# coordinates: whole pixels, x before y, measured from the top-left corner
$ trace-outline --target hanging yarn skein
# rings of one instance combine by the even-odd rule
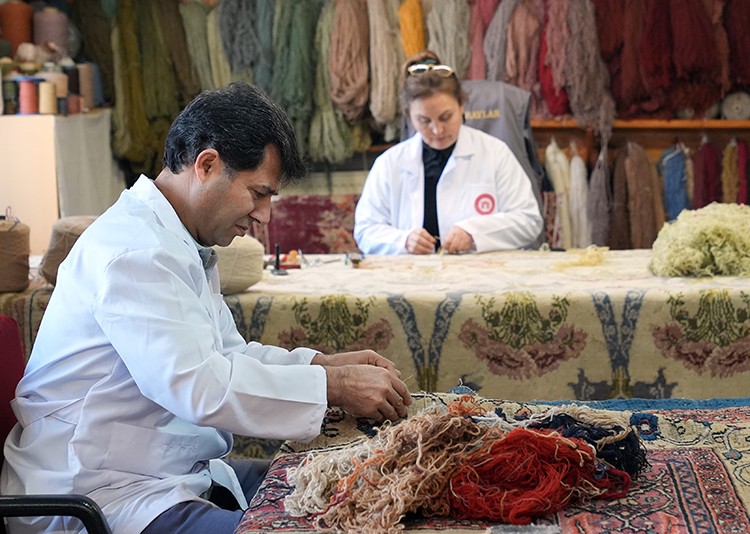
[[[5,215],[0,218],[0,271],[3,275],[0,279],[0,292],[20,292],[26,290],[29,284],[30,228],[13,217],[8,208]]]
[[[209,11],[206,18],[207,27],[206,32],[213,83],[215,87],[222,87],[230,83],[233,79],[232,69],[226,55],[222,45],[219,24],[219,11],[214,8]],[[249,68],[242,71],[238,71],[234,79],[241,79],[252,82],[252,73]]]
[[[470,18],[471,14],[469,4],[464,0],[443,0],[435,3],[427,16],[426,24],[429,37],[428,48],[436,53],[442,62],[453,67],[459,79],[463,79],[468,69],[471,57],[471,51],[469,34]]]
[[[365,3],[360,0],[339,0],[335,5],[330,54],[328,67],[331,86],[331,98],[337,108],[342,111],[347,120],[351,122],[362,116],[369,97],[369,25]]]
[[[370,110],[373,117],[379,125],[387,125],[392,122],[398,117],[400,125],[399,106],[399,93],[400,65],[403,61],[398,34],[397,5],[391,0],[372,0],[367,2],[370,32],[370,54],[371,76]],[[386,137],[385,141],[391,141],[394,137]]]
[[[399,7],[398,11],[400,30],[402,45],[405,57],[410,57],[426,49],[424,21],[425,17],[421,1],[419,0],[404,0]]]
[[[199,78],[202,90],[210,90],[214,88],[207,37],[207,16],[208,8],[202,3],[191,1],[179,3],[179,12],[182,19],[185,34],[190,37],[186,40],[190,58]]]
[[[277,3],[274,24],[274,61],[272,91],[271,95],[287,112],[294,126],[301,152],[307,152],[307,143],[309,132],[309,123],[313,110],[314,70],[313,54],[315,33],[320,6],[317,2],[309,0],[301,2],[289,0]]]
[[[344,161],[353,155],[354,151],[352,132],[341,112],[334,107],[330,97],[330,83],[327,66],[329,59],[334,3],[327,3],[322,9],[316,30],[315,47],[317,58],[314,100],[315,108],[310,128],[309,152],[313,161],[326,161],[337,163]]]
[[[505,0],[498,6],[492,19],[488,27],[483,41],[487,72],[486,79],[496,81],[505,81],[505,61],[507,41],[507,33],[508,23],[513,11],[521,0]]]
[[[225,55],[231,68],[232,73],[238,73],[251,70],[259,52],[259,42],[256,34],[255,19],[255,3],[241,0],[222,0],[218,6],[218,30]]]
[[[265,91],[270,92],[272,81],[272,74],[274,53],[273,48],[273,23],[275,15],[275,4],[274,0],[255,0],[255,31],[258,43],[258,49],[256,57],[256,61],[253,65],[253,72],[255,83]]]

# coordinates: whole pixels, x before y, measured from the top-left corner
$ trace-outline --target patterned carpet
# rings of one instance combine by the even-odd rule
[[[674,399],[659,400],[627,399],[585,403],[588,407],[625,413],[637,429],[646,446],[650,466],[632,485],[627,497],[612,501],[598,500],[569,508],[557,514],[536,520],[531,527],[494,527],[494,532],[627,533],[750,533],[750,398],[694,401]],[[286,468],[299,464],[308,452],[342,446],[372,435],[373,428],[364,421],[358,421],[336,410],[330,410],[319,438],[308,444],[286,442],[277,454],[268,477],[252,502],[237,532],[241,534],[270,531],[291,532],[307,532],[315,530],[312,519],[289,517],[284,510],[284,499],[292,490],[286,481]],[[402,522],[406,530],[454,532],[491,531],[489,523],[410,518]],[[512,402],[482,399],[488,408],[501,410],[510,420],[521,420],[546,410],[555,403]],[[449,394],[419,394],[412,408],[412,413],[434,404],[444,404],[457,398]]]

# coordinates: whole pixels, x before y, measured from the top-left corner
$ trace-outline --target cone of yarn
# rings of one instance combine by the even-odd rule
[[[37,114],[39,111],[38,79],[30,78],[23,78],[18,80],[19,88],[19,114]]]
[[[93,69],[92,63],[81,63],[77,65],[79,77],[79,93],[82,98],[83,102],[82,101],[83,110],[90,110],[94,108],[94,92]]]
[[[263,274],[264,260],[264,247],[258,240],[249,236],[243,236],[233,240],[229,246],[214,248],[218,257],[217,265],[219,272],[221,293],[227,295],[241,292],[261,280]]]
[[[0,4],[0,34],[2,34],[3,38],[11,43],[11,53],[14,55],[19,44],[32,41],[32,31],[33,7],[23,2],[15,0]]]
[[[30,230],[27,225],[10,219],[1,219],[0,224],[0,274],[0,292],[17,292],[24,291],[29,285]]]
[[[43,81],[38,84],[39,96],[39,114],[57,114],[57,100],[55,84],[49,81]]]
[[[40,266],[40,272],[46,281],[54,285],[56,281],[59,266],[66,257],[77,240],[83,232],[96,218],[96,216],[71,216],[59,219],[53,224],[49,247],[43,257]]]
[[[33,18],[33,42],[38,45],[42,45],[54,50],[54,57],[58,60],[68,55],[68,17],[61,11],[54,7],[46,7],[34,13]]]
[[[750,95],[745,92],[735,92],[726,96],[721,105],[722,116],[728,120],[746,120],[750,119]]]

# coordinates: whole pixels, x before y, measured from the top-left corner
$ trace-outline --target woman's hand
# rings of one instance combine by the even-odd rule
[[[453,254],[468,252],[475,250],[475,244],[472,236],[463,229],[457,226],[453,226],[449,232],[446,238],[442,243],[442,247],[446,253]]]
[[[431,254],[435,252],[435,246],[437,242],[437,239],[431,235],[423,228],[416,228],[407,237],[405,247],[408,252],[412,254]]]

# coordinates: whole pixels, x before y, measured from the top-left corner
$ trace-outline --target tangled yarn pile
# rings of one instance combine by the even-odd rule
[[[653,255],[649,267],[652,273],[658,276],[696,277],[721,275],[730,276],[750,276],[750,207],[745,205],[713,203],[696,210],[683,210],[674,222],[664,225],[652,246]]]
[[[537,517],[559,511],[573,504],[595,498],[620,498],[628,492],[631,480],[647,465],[644,450],[637,435],[622,418],[581,406],[556,407],[523,422],[509,421],[492,411],[488,412],[474,397],[466,395],[444,407],[431,407],[397,424],[383,426],[375,437],[342,448],[309,455],[302,464],[287,471],[287,479],[296,488],[285,500],[285,510],[292,516],[313,516],[318,528],[347,532],[400,532],[401,522],[407,514],[496,521],[517,524],[527,524]]]

